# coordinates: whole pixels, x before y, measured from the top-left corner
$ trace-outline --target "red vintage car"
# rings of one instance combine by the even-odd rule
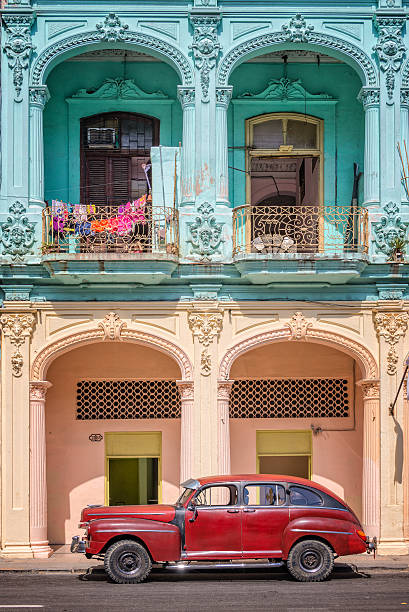
[[[285,564],[294,578],[302,582],[321,581],[331,575],[335,557],[372,551],[376,548],[376,541],[367,538],[357,517],[344,501],[321,485],[305,479],[284,476],[259,474],[212,477],[189,480],[182,484],[183,491],[175,505],[118,506],[114,507],[89,506],[82,511],[80,527],[87,529],[84,538],[73,537],[71,552],[84,552],[88,558],[104,556],[105,570],[112,580],[118,583],[140,583],[148,577],[153,563],[178,568],[241,567],[273,567]]]

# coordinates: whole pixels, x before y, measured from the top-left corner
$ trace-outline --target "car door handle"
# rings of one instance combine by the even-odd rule
[[[237,509],[228,509],[227,512],[230,513],[237,513],[240,511]]]
[[[253,508],[246,508],[245,507],[244,512],[251,513],[253,513],[257,510]]]

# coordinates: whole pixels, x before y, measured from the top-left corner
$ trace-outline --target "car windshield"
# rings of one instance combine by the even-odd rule
[[[184,505],[185,503],[191,495],[193,491],[193,489],[187,488],[186,487],[179,497],[176,503],[176,505]]]

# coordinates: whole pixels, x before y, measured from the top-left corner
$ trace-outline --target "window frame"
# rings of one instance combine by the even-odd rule
[[[287,507],[289,504],[288,483],[284,482],[266,481],[262,482],[258,481],[242,483],[241,494],[241,506],[246,507],[262,508],[266,509]],[[283,504],[266,505],[256,504],[246,504],[244,501],[244,489],[248,486],[268,486],[270,485],[280,486],[284,489],[285,501]]]
[[[197,509],[225,508],[235,508],[239,507],[240,503],[240,495],[241,493],[240,488],[237,483],[231,482],[233,483],[212,483],[206,484],[200,487],[191,498],[189,503],[193,502]],[[199,505],[195,503],[195,500],[201,492],[211,487],[218,488],[222,487],[227,488],[234,487],[236,490],[236,504],[228,504],[206,505]]]
[[[305,508],[321,508],[325,506],[325,500],[322,494],[317,490],[307,486],[301,484],[295,483],[289,483],[288,490],[288,502],[290,507]],[[291,503],[291,488],[296,488],[300,489],[305,490],[316,495],[321,501],[321,503],[316,505],[306,504],[305,506]]]

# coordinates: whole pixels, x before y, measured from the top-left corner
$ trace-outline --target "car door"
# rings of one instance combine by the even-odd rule
[[[185,517],[185,549],[187,558],[214,559],[241,557],[242,552],[241,531],[241,509],[238,504],[238,487],[233,484],[203,486],[196,494],[186,508]]]
[[[268,557],[280,557],[282,550],[282,534],[289,521],[289,509],[287,500],[285,483],[254,482],[243,484],[242,527],[243,557],[251,558],[263,556]]]

